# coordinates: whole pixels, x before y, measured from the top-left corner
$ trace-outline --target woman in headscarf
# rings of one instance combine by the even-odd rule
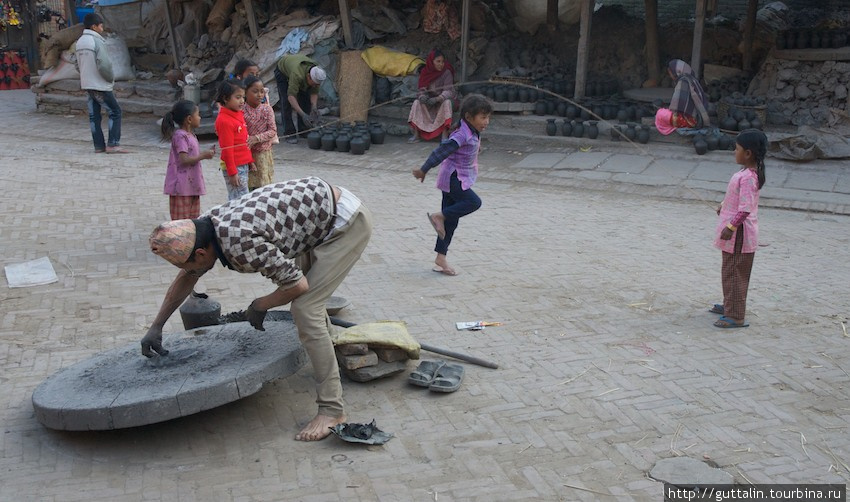
[[[702,128],[710,125],[710,120],[707,110],[707,98],[698,80],[691,67],[685,62],[679,59],[673,59],[668,64],[668,73],[675,83],[675,87],[669,108],[659,109],[656,115],[656,127],[660,133],[668,135],[678,128]]]
[[[429,54],[425,65],[420,72],[418,84],[418,95],[411,108],[408,120],[412,133],[409,142],[417,142],[420,138],[430,140],[440,135],[443,140],[447,137],[452,119],[452,101],[456,95],[454,88],[454,68],[445,60],[445,56],[437,49],[432,49]]]

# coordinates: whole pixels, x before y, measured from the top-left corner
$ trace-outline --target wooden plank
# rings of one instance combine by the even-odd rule
[[[758,5],[758,0],[749,0],[748,6],[747,17],[745,22],[743,38],[744,45],[743,50],[742,69],[747,72],[752,71],[752,61],[753,43]]]
[[[255,43],[258,37],[258,26],[254,9],[253,8],[253,0],[243,0],[243,4],[245,8],[246,12],[246,16],[248,23],[249,29],[251,36]]]
[[[547,5],[547,23],[548,29],[552,32],[557,31],[558,27],[558,20],[559,0],[548,0]]]
[[[576,80],[574,98],[578,99],[585,96],[585,89],[587,77],[587,66],[589,51],[589,42],[591,29],[592,13],[592,7],[596,0],[582,0],[581,6],[580,29],[580,36],[578,44],[577,57]]]
[[[340,14],[346,48],[353,48],[353,44],[350,9],[347,0],[339,0],[339,4]]]
[[[174,67],[175,69],[180,68],[175,35],[170,11],[170,4],[169,0],[164,0],[164,4],[165,14],[169,36],[170,45],[173,61]]]
[[[696,0],[695,23],[693,41],[692,56],[690,64],[697,78],[699,78],[701,73],[701,52],[705,21],[706,0]]]
[[[75,7],[75,2],[72,0],[64,0],[64,6],[66,14],[66,18],[68,21],[68,26],[72,26],[76,24],[80,23],[84,20],[77,18]]]
[[[466,82],[467,75],[468,53],[469,23],[469,18],[470,0],[463,0],[462,6],[461,41],[461,72],[457,82],[462,83]]]
[[[645,24],[646,36],[646,47],[647,69],[648,79],[656,82],[656,85],[660,85],[661,79],[661,66],[659,50],[658,31],[658,4],[657,0],[645,0],[645,10],[646,20]]]

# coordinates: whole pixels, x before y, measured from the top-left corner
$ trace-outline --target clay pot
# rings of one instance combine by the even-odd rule
[[[625,131],[623,131],[626,137],[630,140],[634,141],[637,137],[636,124],[632,122],[629,122]]]
[[[554,136],[557,132],[557,126],[555,122],[556,119],[552,118],[548,119],[547,118],[546,131],[547,135],[552,136]]]
[[[596,139],[599,133],[597,123],[597,121],[588,121],[586,131],[588,139]]]
[[[574,119],[579,116],[579,109],[574,105],[571,104],[567,106],[566,111],[566,117],[570,119]]]
[[[759,118],[757,117],[756,117],[750,121],[750,126],[755,129],[762,130],[763,130],[763,124]]]
[[[573,124],[574,123],[565,119],[564,118],[562,125],[562,135],[566,137],[567,136],[571,136],[572,132]]]
[[[617,112],[616,118],[620,123],[624,123],[628,121],[628,111],[624,108],[620,108]]]
[[[620,126],[615,125],[611,127],[609,131],[611,138],[612,141],[620,141],[621,137],[620,130]]]
[[[786,39],[784,33],[779,33],[776,37],[775,42],[776,48],[779,50],[784,50],[786,47]]]
[[[699,155],[703,155],[708,152],[708,147],[706,141],[702,140],[698,140],[694,142],[694,146],[695,152]]]
[[[644,144],[648,143],[650,139],[650,132],[648,127],[644,126],[639,126],[637,130],[637,136],[636,138],[639,143]]]
[[[547,109],[545,101],[538,101],[535,105],[535,113],[536,115],[541,116],[546,115],[546,109]]]
[[[524,88],[520,88],[517,95],[519,101],[525,103],[529,102],[529,93],[528,89]]]
[[[588,111],[587,106],[586,104],[581,108],[580,109],[580,116],[581,120],[586,121],[590,119],[591,117],[589,110]]]
[[[508,87],[506,95],[507,95],[507,99],[505,99],[509,102],[516,102],[518,97],[518,91],[515,87],[511,86],[509,87]]]
[[[584,135],[585,129],[584,122],[576,122],[573,127],[572,132],[572,136],[578,138],[582,137]]]
[[[717,150],[719,147],[719,138],[716,136],[712,135],[712,136],[707,137],[705,141],[709,150],[714,151],[712,150]]]
[[[785,47],[787,49],[794,49],[796,46],[796,36],[795,32],[791,30],[784,31]]]
[[[350,138],[347,133],[341,132],[336,138],[335,142],[337,151],[344,152],[348,152],[350,149]]]
[[[812,31],[810,38],[810,43],[809,47],[814,49],[821,48],[822,41],[822,35],[820,31]]]
[[[324,151],[333,151],[335,148],[335,139],[334,135],[330,132],[326,132],[320,139],[321,145],[321,149]]]
[[[733,116],[729,115],[721,121],[720,127],[725,130],[733,130],[731,131],[737,130],[737,122]]]
[[[721,150],[728,150],[731,143],[733,142],[731,138],[727,135],[724,134],[719,137],[718,149]]]
[[[500,86],[494,90],[494,97],[495,101],[499,102],[503,102],[507,101],[507,92],[505,88]]]
[[[556,104],[558,105],[555,105],[555,103],[550,101],[549,103],[552,103],[552,106],[555,107],[558,115],[563,117],[567,115],[567,105],[565,102],[561,101]]]
[[[311,149],[317,150],[321,148],[322,144],[321,141],[322,135],[317,129],[308,133],[307,138],[308,147]]]
[[[350,150],[352,154],[358,155],[362,155],[366,152],[365,142],[362,136],[358,134],[353,137],[350,142]]]
[[[188,330],[205,326],[211,326],[219,324],[219,318],[221,314],[221,307],[220,303],[210,299],[205,295],[201,295],[191,294],[181,306],[179,310],[184,325],[184,329]]]
[[[376,123],[370,130],[370,137],[371,143],[376,144],[383,144],[385,140],[386,133],[382,125]]]
[[[743,131],[751,128],[751,123],[745,119],[738,122],[737,126],[739,131]]]
[[[799,30],[796,35],[796,41],[795,45],[797,49],[802,49],[809,48],[810,38],[810,32],[803,30]]]

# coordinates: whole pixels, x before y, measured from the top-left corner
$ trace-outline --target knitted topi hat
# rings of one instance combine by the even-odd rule
[[[327,77],[326,71],[321,68],[317,66],[315,66],[310,69],[309,73],[311,80],[317,84],[321,84]]]
[[[153,253],[163,258],[174,265],[179,266],[187,262],[192,253],[195,245],[196,235],[196,230],[194,222],[189,219],[184,219],[165,222],[156,227],[152,233],[149,239],[150,248]]]

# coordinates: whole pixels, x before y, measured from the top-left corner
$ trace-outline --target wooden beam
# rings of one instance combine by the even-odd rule
[[[660,85],[661,79],[661,65],[659,51],[658,28],[658,0],[645,0],[645,8],[646,20],[645,24],[646,38],[646,44],[645,48],[646,54],[648,79],[656,82],[656,86]]]
[[[75,2],[72,0],[64,0],[64,6],[66,13],[66,18],[68,22],[68,27],[69,27],[82,22],[83,20],[77,18],[75,7]]]
[[[574,98],[578,99],[585,96],[585,89],[587,78],[587,67],[589,52],[589,42],[591,29],[592,13],[592,7],[596,0],[581,0],[580,33],[577,54],[577,63]]]
[[[749,0],[748,7],[747,16],[744,28],[743,40],[744,44],[743,49],[742,70],[746,72],[752,72],[752,65],[753,39],[755,30],[758,5],[758,0]]]
[[[469,33],[469,22],[470,0],[463,0],[462,6],[461,33],[461,72],[459,80],[460,84],[466,82],[467,76],[468,43]]]
[[[175,34],[170,11],[170,5],[169,0],[164,0],[165,15],[169,34],[169,38],[170,44],[174,67],[176,69],[180,68]]]
[[[353,44],[351,20],[349,5],[347,0],[339,0],[339,6],[341,22],[343,30],[345,44],[348,49],[353,48]]]
[[[699,79],[701,74],[701,52],[703,35],[705,22],[706,0],[696,0],[695,22],[693,39],[692,56],[690,64],[697,78]]]
[[[548,0],[547,5],[547,23],[548,29],[552,32],[557,31],[558,27],[558,22],[559,0]]]
[[[254,9],[253,8],[253,0],[243,0],[243,4],[245,8],[246,12],[246,16],[251,36],[255,44],[257,40],[258,36],[258,26]]]

